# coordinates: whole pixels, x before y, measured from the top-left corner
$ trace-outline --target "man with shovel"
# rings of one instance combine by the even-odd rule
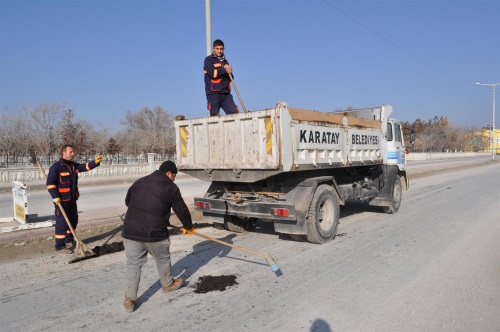
[[[222,40],[216,39],[213,44],[213,53],[205,58],[204,63],[204,77],[207,100],[207,108],[210,112],[210,116],[219,116],[220,107],[228,114],[239,113],[238,107],[236,105],[231,94],[231,81],[232,69],[224,55],[224,44]]]
[[[148,252],[155,260],[163,292],[169,292],[182,287],[184,280],[180,278],[172,279],[170,254],[169,250],[170,242],[168,227],[171,209],[172,208],[184,227],[183,232],[187,235],[194,231],[190,213],[181,195],[179,188],[174,183],[177,173],[177,169],[175,163],[169,160],[162,163],[159,170],[134,182],[127,192],[125,202],[128,208],[125,216],[122,234],[126,257],[126,271],[124,307],[127,312],[133,312],[135,308],[142,266],[146,263]]]
[[[61,147],[61,159],[50,167],[46,182],[47,188],[56,206],[55,209],[55,245],[56,253],[69,254],[72,252],[66,246],[74,246],[73,234],[68,225],[59,207],[59,203],[67,215],[73,229],[76,229],[78,222],[78,216],[77,201],[79,197],[78,184],[78,173],[89,171],[100,165],[102,156],[95,157],[95,161],[90,161],[83,164],[77,163],[72,160],[75,154],[73,146],[66,144]]]

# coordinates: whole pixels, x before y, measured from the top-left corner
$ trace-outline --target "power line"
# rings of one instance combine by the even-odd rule
[[[446,69],[420,53],[416,50],[388,32],[351,8],[341,1],[337,1],[371,25],[379,29],[382,33],[377,32],[364,23],[350,15],[336,5],[332,3],[334,1],[328,0],[323,0],[327,5],[333,8],[348,18],[368,31],[374,34],[391,45],[423,64],[428,66],[452,78],[467,84],[473,85],[476,84]]]

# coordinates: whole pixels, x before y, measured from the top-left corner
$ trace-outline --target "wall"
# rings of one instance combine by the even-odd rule
[[[440,159],[468,158],[477,157],[482,157],[491,156],[491,153],[479,152],[456,152],[458,153],[452,152],[430,152],[426,153],[410,153],[406,155],[406,160],[409,161],[435,160]]]

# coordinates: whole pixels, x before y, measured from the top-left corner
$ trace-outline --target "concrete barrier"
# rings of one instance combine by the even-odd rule
[[[437,160],[442,159],[470,158],[477,157],[484,157],[491,156],[491,153],[479,152],[427,152],[425,153],[410,153],[406,155],[406,160],[409,161]]]
[[[150,174],[153,170],[158,169],[161,162],[155,163],[153,167],[149,164],[123,165],[102,165],[88,172],[79,173],[79,178],[82,179],[90,177],[119,176]],[[45,180],[38,168],[31,167],[27,168],[14,170],[6,169],[0,170],[0,183],[12,183],[12,181],[18,181],[26,183]],[[45,171],[48,172],[48,168],[44,167]]]

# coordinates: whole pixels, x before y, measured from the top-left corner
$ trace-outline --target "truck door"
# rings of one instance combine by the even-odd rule
[[[406,151],[403,138],[402,132],[402,128],[401,123],[397,122],[393,120],[388,120],[387,135],[386,134],[387,141],[388,164],[393,165],[398,165],[400,170],[405,170],[406,160]]]

